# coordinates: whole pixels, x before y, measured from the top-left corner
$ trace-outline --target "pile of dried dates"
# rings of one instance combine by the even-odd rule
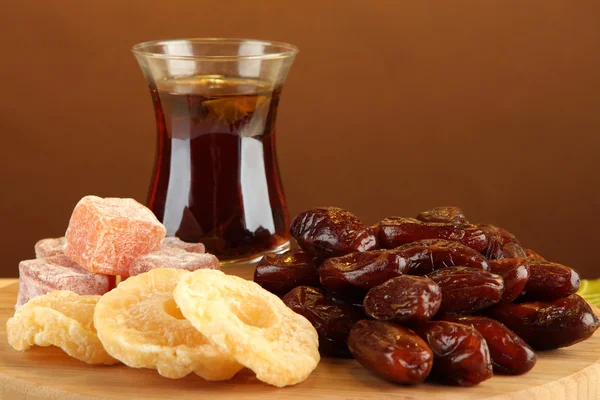
[[[319,333],[320,351],[325,356],[353,357],[366,368],[391,381],[407,384],[414,384],[428,379],[445,384],[471,386],[490,378],[494,372],[504,374],[524,374],[535,365],[537,358],[534,350],[547,350],[568,346],[590,337],[599,326],[599,320],[585,301],[576,294],[580,281],[578,274],[569,267],[548,261],[533,251],[523,247],[513,234],[497,226],[470,223],[457,207],[441,207],[421,213],[415,218],[388,217],[371,228],[345,209],[325,207],[302,212],[291,223],[291,233],[301,249],[265,256],[258,264],[254,278],[262,287],[282,297],[286,305],[309,320]]]

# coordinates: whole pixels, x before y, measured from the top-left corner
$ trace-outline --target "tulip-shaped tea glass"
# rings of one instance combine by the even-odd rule
[[[289,248],[289,216],[278,167],[275,144],[275,124],[282,87],[297,51],[296,47],[283,43],[237,39],[188,39],[147,42],[136,45],[132,49],[148,83],[155,111],[158,138],[156,159],[147,205],[166,226],[168,236],[176,236],[187,242],[201,242],[225,264],[256,260],[266,253],[283,251]]]

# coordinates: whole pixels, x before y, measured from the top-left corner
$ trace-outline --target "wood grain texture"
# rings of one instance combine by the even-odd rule
[[[280,389],[259,382],[250,371],[244,370],[233,379],[225,382],[207,382],[192,374],[181,380],[170,380],[159,376],[155,371],[132,369],[122,365],[106,367],[89,366],[69,357],[57,348],[36,348],[22,353],[15,351],[7,345],[5,322],[12,314],[19,285],[13,284],[0,290],[0,399],[80,399],[99,398],[122,399],[142,398],[147,399],[202,399],[304,399],[309,397],[317,399],[388,399],[459,400],[482,399],[507,400],[579,400],[598,399],[600,395],[600,331],[587,341],[568,348],[539,354],[539,361],[532,371],[525,375],[515,377],[499,375],[473,388],[448,387],[430,384],[424,384],[412,387],[401,386],[384,381],[366,371],[355,360],[323,359],[318,367],[306,381],[296,386]],[[252,267],[231,267],[225,270],[249,279],[252,275]]]
[[[0,279],[0,288],[2,288],[6,286],[7,286],[19,281],[17,279],[7,278],[3,278],[5,279]]]

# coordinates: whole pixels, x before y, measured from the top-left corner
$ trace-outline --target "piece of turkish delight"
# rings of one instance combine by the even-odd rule
[[[174,248],[166,248],[140,257],[133,262],[129,272],[130,277],[158,268],[167,268],[182,269],[192,271],[199,269],[220,269],[220,263],[216,256],[208,253],[199,254],[186,251],[182,249]]]
[[[20,284],[18,298],[16,307],[20,307],[32,298],[41,295],[57,290],[69,290],[81,295],[102,295],[110,290],[114,285],[114,278],[106,275],[90,273],[64,255],[56,255],[58,256],[21,261],[19,265]]]
[[[64,253],[65,237],[61,237],[59,238],[52,238],[42,239],[37,242],[34,247],[35,251],[36,258],[42,258],[65,254]]]
[[[150,210],[133,199],[121,198],[102,198],[95,196],[86,196],[79,201],[72,214],[66,234],[65,254],[74,261],[90,272],[126,276],[133,261],[143,255],[158,250],[166,233],[166,229],[156,218]]]
[[[164,237],[162,244],[162,249],[169,248],[177,248],[185,250],[189,252],[198,253],[205,253],[205,247],[203,243],[191,243],[183,241],[177,237]]]

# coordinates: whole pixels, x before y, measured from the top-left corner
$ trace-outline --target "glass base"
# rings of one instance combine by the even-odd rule
[[[290,249],[290,241],[287,241],[277,247],[251,256],[246,258],[240,259],[222,260],[220,263],[221,267],[228,267],[252,264],[256,263],[261,260],[264,255],[272,253],[280,254],[285,252]]]

